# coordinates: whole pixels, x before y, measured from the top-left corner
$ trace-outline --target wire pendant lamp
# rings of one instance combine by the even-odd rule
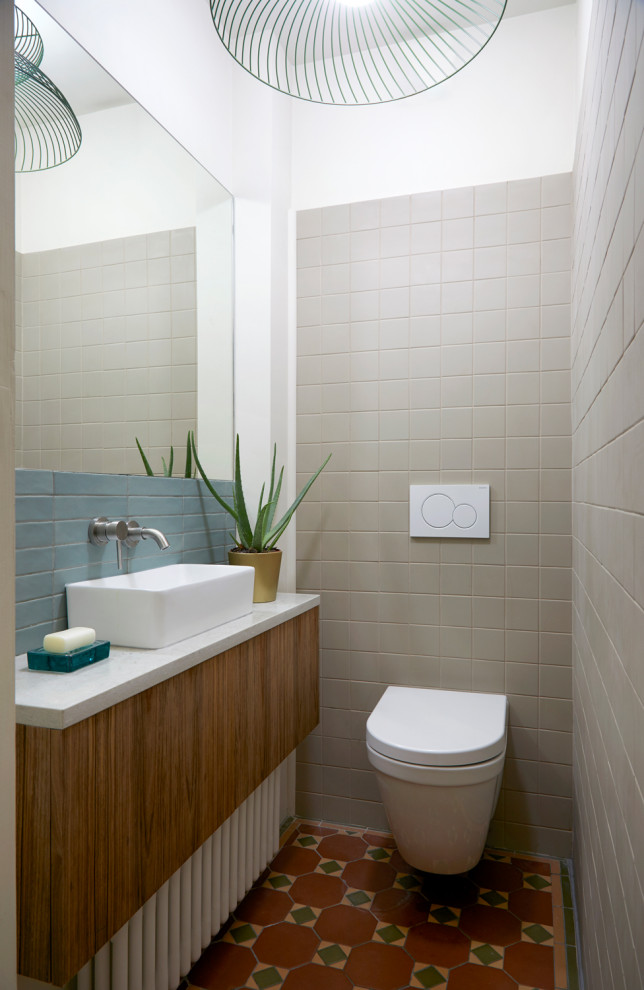
[[[449,78],[471,61],[490,40],[506,8],[504,0],[317,0],[210,0],[212,19],[218,35],[235,60],[257,79],[282,92],[312,102],[341,105],[368,105],[401,99],[427,90]]]
[[[15,31],[14,57],[15,93],[15,172],[26,172],[44,170],[61,164],[73,157],[80,147],[82,137],[80,125],[69,103],[47,75],[38,68],[43,56],[44,48],[41,37],[34,24],[20,9],[16,7],[14,23]]]

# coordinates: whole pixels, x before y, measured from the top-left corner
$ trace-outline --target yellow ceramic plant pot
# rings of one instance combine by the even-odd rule
[[[276,597],[282,556],[282,550],[273,550],[261,553],[255,552],[232,551],[228,552],[229,564],[233,565],[254,567],[255,571],[253,601],[257,603],[274,601]]]

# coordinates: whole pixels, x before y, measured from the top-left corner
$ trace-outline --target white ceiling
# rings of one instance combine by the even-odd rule
[[[18,0],[18,5],[27,16],[31,18],[41,35],[44,46],[44,55],[41,68],[62,92],[78,116],[88,113],[132,102],[132,98],[112,77],[33,0]],[[568,4],[576,0],[508,0],[504,17],[514,17]],[[213,27],[213,44],[216,43],[216,35]]]
[[[568,5],[576,2],[576,0],[507,0],[507,4],[504,17],[519,16],[557,7]]]

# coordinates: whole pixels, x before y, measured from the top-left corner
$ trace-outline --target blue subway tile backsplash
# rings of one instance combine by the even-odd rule
[[[95,548],[88,541],[88,524],[96,515],[111,518],[134,518],[142,525],[160,529],[172,545],[162,553],[151,540],[142,541],[133,549],[123,548],[123,572],[131,572],[172,563],[226,563],[226,550],[233,545],[229,535],[232,520],[216,502],[201,481],[194,479],[111,475],[17,469],[16,477],[16,655],[41,646],[44,634],[67,626],[65,587],[67,583],[117,574],[115,544]],[[217,490],[232,501],[232,482],[217,482]]]
[[[53,472],[40,470],[16,470],[15,490],[17,495],[53,495]]]

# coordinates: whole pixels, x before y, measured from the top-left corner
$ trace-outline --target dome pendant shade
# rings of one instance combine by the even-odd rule
[[[14,73],[15,77],[15,172],[26,172],[44,170],[61,164],[73,157],[80,148],[82,136],[80,125],[69,103],[47,75],[38,68],[43,55],[43,44],[37,29],[21,10],[15,7]]]
[[[340,105],[369,105],[401,99],[427,90],[449,78],[471,61],[490,40],[505,10],[505,0],[376,0],[357,7],[337,0],[210,0],[212,19],[218,35],[236,61],[259,80],[284,93],[313,102]]]
[[[20,8],[14,7],[14,52],[36,67],[40,65],[44,52],[44,48],[41,36],[34,24]]]

